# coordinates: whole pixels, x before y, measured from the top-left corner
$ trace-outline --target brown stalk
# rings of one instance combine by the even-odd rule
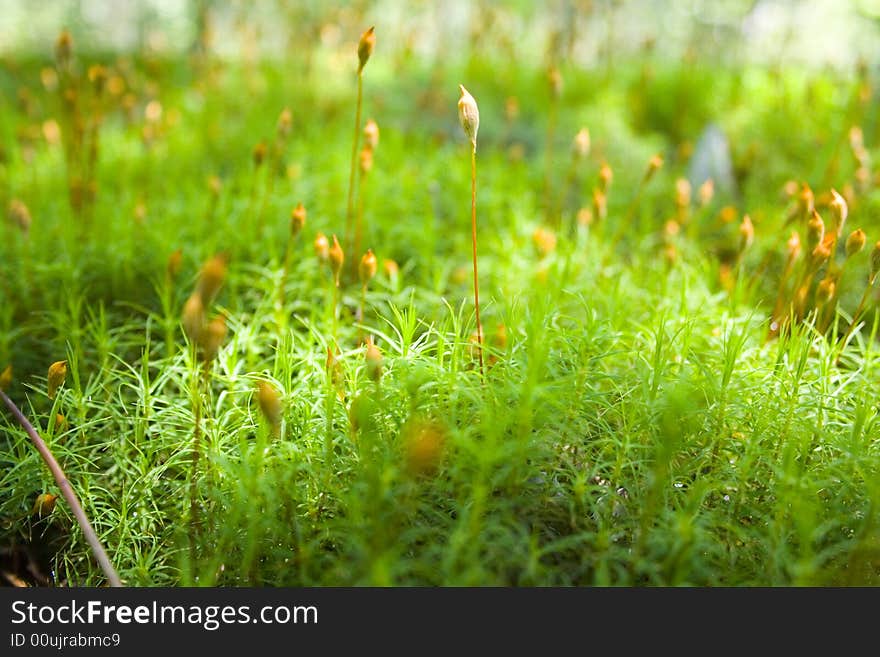
[[[471,164],[472,172],[472,239],[473,261],[474,287],[475,309],[478,343],[478,349],[481,377],[485,375],[484,371],[483,356],[483,335],[480,317],[478,282],[477,253],[476,207],[476,142],[472,144]]]

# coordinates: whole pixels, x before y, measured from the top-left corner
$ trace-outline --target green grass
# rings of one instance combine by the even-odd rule
[[[362,328],[353,323],[361,286],[343,285],[338,333],[343,395],[339,397],[324,364],[332,340],[331,277],[311,249],[316,231],[343,236],[356,77],[320,61],[310,73],[276,64],[222,65],[211,79],[196,76],[185,61],[134,61],[127,76],[138,100],[133,121],[114,111],[102,128],[96,205],[86,217],[70,211],[62,149],[20,137],[61,110],[57,96],[40,89],[38,61],[7,61],[0,75],[0,127],[5,159],[0,168],[0,202],[22,199],[34,218],[28,237],[5,221],[0,242],[0,368],[11,361],[17,374],[10,394],[49,441],[124,581],[132,585],[859,585],[880,583],[880,466],[877,325],[874,303],[838,366],[839,347],[806,324],[770,343],[764,340],[783,259],[784,180],[808,180],[817,192],[850,181],[855,167],[845,150],[829,181],[824,178],[853,88],[850,80],[791,71],[734,70],[659,65],[648,85],[638,61],[606,80],[603,74],[565,68],[553,176],[560,190],[569,172],[570,140],[583,124],[590,128],[594,147],[566,201],[558,248],[540,260],[530,240],[541,221],[548,99],[543,71],[488,61],[428,68],[384,62],[377,51],[364,73],[364,119],[374,117],[382,132],[364,201],[365,240],[380,260],[380,272],[370,285]],[[0,417],[0,545],[52,543],[45,562],[63,583],[97,585],[104,579],[62,501],[47,520],[28,517],[36,495],[56,486],[26,437],[5,411]],[[190,472],[197,368],[178,322],[202,261],[222,250],[230,256],[228,277],[213,308],[228,317],[229,334],[211,367],[204,404],[198,493],[202,512],[194,561],[188,549]],[[707,118],[728,130],[740,191],[696,212],[697,234],[676,237],[679,257],[670,265],[661,254],[663,222],[674,214],[674,180],[687,172],[679,142],[694,141]],[[470,161],[455,111],[461,81],[480,103],[478,209],[482,314],[490,365],[482,383],[470,339],[475,327],[470,272]],[[722,227],[714,217],[727,202],[752,215],[757,235],[732,292],[719,285],[719,255],[737,247],[736,224]],[[405,465],[407,426],[430,419],[446,436],[438,472],[417,476]],[[577,207],[588,205],[602,159],[614,168],[607,220],[588,229],[572,222]],[[294,122],[280,173],[251,163],[254,145],[273,138],[277,116],[287,105]],[[868,252],[848,266],[835,333],[842,334],[864,288]],[[291,207],[301,201],[309,209],[305,230],[294,243],[283,310],[276,309]],[[851,209],[848,228],[865,228],[871,245],[880,235],[877,194],[869,189]],[[254,396],[261,379],[282,394],[281,435],[273,437]],[[141,142],[144,103],[155,95],[162,104],[163,134],[148,148]],[[667,163],[645,187],[630,226],[621,225],[650,156],[658,151]],[[373,335],[385,358],[381,384],[368,379],[360,332]],[[67,381],[54,402],[46,397],[46,369],[61,358],[70,361]],[[177,247],[183,251],[182,271],[169,286],[165,262]],[[502,113],[506,96],[520,99],[521,116],[508,126]],[[29,114],[15,100],[23,85],[35,100]],[[381,272],[388,257],[401,265],[396,282]],[[224,184],[215,202],[206,180],[216,173]],[[512,142],[523,144],[523,160],[508,157]],[[56,412],[68,419],[63,432],[51,429]],[[865,121],[865,140],[870,149],[877,127]],[[498,324],[506,326],[506,345],[494,338]]]

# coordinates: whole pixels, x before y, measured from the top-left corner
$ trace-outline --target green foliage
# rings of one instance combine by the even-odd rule
[[[356,323],[360,287],[342,285],[338,324],[339,390],[325,367],[334,326],[330,272],[312,253],[315,233],[343,233],[354,80],[318,70],[298,78],[276,64],[227,64],[200,77],[183,61],[132,62],[126,80],[137,101],[132,116],[114,110],[102,128],[95,205],[84,215],[70,210],[62,148],[21,136],[60,112],[59,99],[39,87],[41,62],[19,62],[0,73],[4,100],[25,86],[38,103],[30,109],[3,104],[0,202],[22,199],[34,217],[28,236],[6,221],[0,246],[0,366],[15,365],[12,396],[49,440],[124,581],[137,585],[757,585],[877,583],[880,493],[874,310],[838,365],[839,347],[806,324],[766,343],[785,205],[779,187],[788,178],[841,187],[853,172],[845,147],[830,180],[823,179],[835,135],[847,127],[834,119],[843,82],[818,76],[808,112],[795,76],[779,90],[768,72],[661,67],[642,85],[638,66],[606,81],[590,72],[566,70],[551,177],[568,186],[556,250],[539,259],[530,240],[539,219],[547,95],[541,74],[472,62],[468,86],[481,106],[478,205],[481,285],[488,368],[484,383],[475,365],[470,270],[470,155],[455,119],[459,69],[390,71],[377,56],[365,75],[365,117],[375,117],[383,131],[364,198],[365,244],[379,256],[379,274],[369,285],[365,317]],[[744,179],[739,209],[753,213],[758,241],[724,289],[717,254],[736,251],[737,231],[718,226],[718,202],[696,209],[677,239],[678,256],[669,263],[662,254],[664,222],[674,214],[673,183],[687,164],[675,155],[633,201],[651,153],[673,154],[711,119],[726,128]],[[45,546],[45,569],[70,584],[98,584],[103,579],[68,511],[61,503],[47,520],[28,517],[35,496],[55,486],[21,429],[0,415],[0,542]],[[214,307],[228,319],[229,332],[202,391],[198,542],[188,551],[190,466],[199,368],[179,328],[180,313],[203,261],[221,250],[229,256],[229,273]],[[259,140],[273,140],[276,118],[285,105],[293,109],[293,131],[275,166],[254,167],[251,150]],[[424,420],[441,436],[437,470],[422,474],[412,468],[412,426]],[[607,220],[578,226],[575,212],[588,206],[602,159],[614,168]],[[305,231],[293,241],[283,307],[277,307],[290,209],[299,201],[309,209]],[[279,436],[262,419],[254,391],[261,379],[280,392],[283,414]],[[837,318],[841,334],[862,290],[868,255],[859,255]],[[594,151],[569,180],[568,140],[585,123],[591,130]],[[876,194],[868,190],[852,208],[850,222],[877,238]],[[373,335],[384,356],[381,382],[368,378],[359,334]],[[44,391],[47,364],[67,358],[69,377],[53,404]],[[144,143],[144,109],[151,99],[162,103],[157,136]],[[522,116],[505,129],[504,98],[517,96]],[[181,273],[167,278],[166,262],[176,248],[182,249]],[[399,263],[399,278],[382,272],[386,258]],[[223,182],[215,198],[207,182],[213,174]]]

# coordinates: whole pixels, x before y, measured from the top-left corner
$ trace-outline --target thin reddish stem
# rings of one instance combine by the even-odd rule
[[[472,147],[471,167],[472,169],[472,236],[473,260],[475,310],[478,342],[478,353],[480,366],[481,378],[485,375],[484,371],[483,356],[483,335],[480,314],[478,279],[477,254],[476,202],[476,144],[474,143]]]
[[[350,170],[350,174],[346,218],[345,249],[351,251],[352,242],[353,206],[354,190],[360,131],[361,112],[362,100],[362,73],[359,69],[357,79],[357,94],[356,113]]]
[[[358,177],[358,204],[355,222],[354,233],[354,244],[350,259],[352,272],[356,274],[357,268],[357,263],[359,263],[361,258],[362,232],[364,205],[364,191],[367,178],[367,172],[360,171]]]

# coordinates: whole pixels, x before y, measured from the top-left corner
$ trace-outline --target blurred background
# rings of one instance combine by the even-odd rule
[[[201,182],[190,194],[219,196],[219,211],[231,230],[249,214],[255,148],[272,142],[283,114],[295,133],[275,168],[277,180],[265,211],[281,217],[297,199],[306,198],[321,230],[337,233],[347,187],[358,39],[368,26],[376,26],[377,45],[366,75],[365,117],[376,118],[395,165],[370,174],[387,216],[411,218],[427,211],[440,226],[456,217],[456,205],[443,191],[459,185],[461,176],[431,154],[447,154],[466,145],[454,108],[461,82],[478,98],[481,114],[480,140],[486,189],[515,188],[515,199],[503,199],[485,220],[506,228],[512,213],[553,224],[562,215],[570,226],[588,216],[625,214],[651,157],[658,156],[666,163],[644,205],[644,225],[633,234],[654,235],[663,222],[662,209],[682,179],[694,190],[712,179],[714,211],[726,208],[724,227],[735,232],[737,213],[747,212],[761,231],[780,220],[800,183],[819,190],[839,189],[867,229],[880,225],[880,176],[871,153],[880,135],[875,89],[880,51],[880,0],[632,0],[470,1],[166,0],[0,0],[0,205],[18,197],[51,198],[66,174],[57,146],[83,126],[79,113],[65,125],[73,100],[59,85],[58,45],[72,49],[74,82],[83,84],[83,111],[91,111],[104,79],[108,93],[91,129],[102,129],[87,182],[67,191],[75,201],[82,194],[131,213],[140,224],[167,220],[181,242],[202,243],[202,232],[179,218],[188,212],[179,183],[196,174]],[[612,168],[616,191],[598,208],[592,183],[604,162]],[[589,161],[573,174],[572,145],[576,135],[587,130]],[[389,221],[387,243],[399,244],[398,260],[410,258],[406,231]],[[425,249],[426,262],[442,251],[461,252],[445,232],[440,249]],[[157,232],[155,269],[166,255],[162,230]],[[245,260],[261,253],[257,243],[238,245]],[[737,240],[724,232],[717,248],[726,254]],[[134,187],[118,185],[120,166],[134,177]],[[568,191],[553,201],[554,180]],[[410,195],[396,193],[406,175]],[[16,157],[31,167],[15,167]],[[29,174],[39,163],[40,177]]]
[[[866,437],[875,426],[876,350],[862,373],[834,374],[831,357],[817,358],[809,389],[783,360],[805,367],[811,352],[752,350],[748,367],[738,367],[733,318],[776,319],[792,300],[819,300],[816,270],[795,263],[811,207],[831,218],[832,188],[847,202],[850,228],[863,228],[869,245],[880,237],[879,0],[665,0],[438,1],[0,0],[0,211],[0,367],[13,363],[21,398],[47,419],[57,406],[41,393],[47,365],[65,356],[85,373],[70,422],[83,440],[59,441],[81,467],[71,478],[89,480],[99,529],[115,537],[130,583],[191,583],[175,563],[192,422],[178,329],[183,305],[204,261],[221,252],[232,262],[223,300],[231,331],[221,367],[235,394],[219,393],[210,440],[224,441],[215,487],[205,583],[542,582],[521,567],[552,557],[550,583],[822,582],[853,579],[875,548],[875,523],[866,510],[862,526],[849,521],[880,500],[864,483],[879,480]],[[461,465],[426,502],[423,527],[413,533],[409,482],[386,494],[385,466],[363,470],[326,459],[334,399],[325,377],[326,325],[335,331],[336,288],[314,257],[313,238],[348,232],[359,36],[375,25],[376,45],[363,79],[363,115],[381,125],[381,146],[366,153],[357,200],[383,271],[378,296],[418,345],[428,325],[457,336],[471,308],[470,147],[455,110],[462,82],[479,102],[480,285],[486,290],[486,327],[511,327],[509,379],[492,411],[466,411],[471,394],[457,391],[460,370],[401,352],[387,399],[398,422],[424,397],[461,426]],[[249,371],[283,376],[309,446],[290,443],[255,489],[237,487],[260,472],[264,462],[225,457],[251,438]],[[18,538],[18,519],[31,508],[46,474],[18,440],[0,458],[0,548]],[[879,304],[868,293],[869,248],[837,275],[833,292],[846,320]],[[279,342],[277,327],[289,260],[294,336]],[[241,536],[245,519],[263,522],[251,532],[274,551],[264,562]],[[291,527],[302,517],[304,560],[290,564]],[[657,526],[656,545],[640,553],[626,537]],[[715,446],[729,434],[736,458],[715,471]],[[291,209],[302,201],[309,219],[301,238],[290,232]],[[491,425],[499,456],[484,459],[480,432]],[[78,549],[68,571],[89,573],[88,553]],[[827,231],[814,226],[802,240],[814,253]],[[609,469],[628,473],[620,484],[592,475]],[[359,304],[356,293],[341,295],[347,319]],[[658,469],[648,469],[646,446],[656,439]],[[686,436],[696,440],[692,458],[677,457]],[[47,544],[44,574],[63,550]],[[315,402],[320,385],[330,390],[326,412]],[[327,504],[320,480],[339,486]],[[727,578],[738,550],[742,574]],[[97,467],[108,473],[108,485],[90,475]],[[839,442],[820,442],[816,426]],[[472,474],[491,471],[478,488]],[[720,511],[703,519],[706,503]]]
[[[284,58],[291,48],[319,45],[329,50],[349,41],[344,36],[361,32],[364,19],[382,24],[382,50],[431,57],[448,54],[469,54],[472,50],[515,49],[519,55],[534,56],[556,49],[571,62],[587,66],[603,64],[610,56],[623,58],[650,43],[661,55],[676,58],[689,54],[716,60],[848,69],[858,60],[876,61],[880,44],[880,0],[556,0],[549,2],[448,0],[443,2],[383,0],[344,3],[309,0],[224,1],[214,0],[41,0],[1,0],[0,53],[47,53],[62,26],[70,29],[81,51],[152,51],[178,54],[197,48],[202,40],[215,56]]]

